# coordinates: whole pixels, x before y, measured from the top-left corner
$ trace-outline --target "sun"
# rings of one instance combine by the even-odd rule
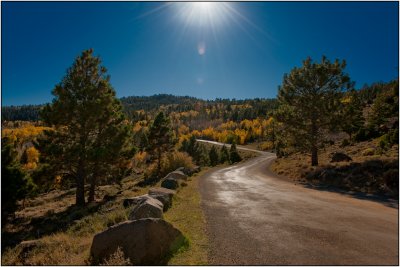
[[[179,3],[180,11],[181,16],[184,18],[186,24],[201,26],[208,26],[217,24],[226,17],[228,3],[220,2],[187,2],[183,3]]]
[[[214,8],[216,3],[208,2],[191,2],[193,3],[189,3],[192,7],[193,11],[196,12],[206,14],[212,12],[213,8],[213,6]]]

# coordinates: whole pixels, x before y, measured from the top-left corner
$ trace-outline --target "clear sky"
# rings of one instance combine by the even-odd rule
[[[142,2],[1,2],[2,20],[2,105],[40,104],[52,101],[51,91],[65,74],[67,69],[83,49],[91,48],[101,57],[111,76],[111,82],[119,97],[135,95],[151,95],[161,93],[195,96],[206,99],[223,98],[233,98],[276,97],[283,75],[302,62],[308,55],[318,61],[324,53],[329,59],[346,59],[348,64],[346,69],[358,88],[367,83],[390,80],[398,77],[398,15],[398,2],[248,2],[209,4]]]

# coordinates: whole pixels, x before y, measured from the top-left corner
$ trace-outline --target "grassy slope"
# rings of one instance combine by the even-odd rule
[[[126,197],[136,196],[147,193],[148,188],[139,188],[133,187],[133,182],[128,179],[119,187],[118,185],[104,186],[100,187],[96,195],[98,201],[102,199],[104,195],[115,195],[119,190],[123,191],[117,197],[115,201],[101,202],[89,205],[83,208],[77,208],[73,206],[74,198],[74,191],[55,191],[38,197],[28,202],[27,207],[19,211],[14,224],[10,224],[6,227],[2,229],[2,242],[4,239],[25,240],[36,239],[38,234],[40,234],[39,245],[21,256],[21,248],[11,246],[3,251],[2,258],[2,265],[9,265],[21,264],[28,265],[83,265],[88,264],[90,247],[94,235],[110,226],[128,219],[129,210],[122,207],[121,200]]]
[[[398,145],[395,145],[387,150],[380,149],[378,143],[378,139],[375,140],[357,143],[348,146],[342,147],[337,143],[324,149],[319,152],[319,167],[311,167],[311,159],[309,154],[297,153],[291,155],[287,157],[277,159],[271,166],[271,170],[278,174],[298,182],[316,183],[317,181],[306,179],[307,175],[313,172],[324,169],[331,168],[338,170],[353,166],[356,164],[360,164],[359,173],[355,173],[354,169],[349,168],[352,173],[348,173],[349,178],[353,174],[361,175],[365,173],[366,168],[371,167],[370,161],[389,162],[394,162],[398,161]],[[365,179],[361,179],[347,189],[368,193],[374,193],[372,188],[366,188],[366,184],[371,182],[372,177],[365,175]],[[339,162],[331,163],[331,157],[333,152],[341,152],[347,154],[352,158],[352,162]],[[377,175],[375,173],[369,172],[373,175]]]
[[[38,245],[21,257],[21,247],[11,246],[2,252],[2,265],[13,265],[17,264],[32,265],[84,265],[89,264],[89,253],[92,240],[94,235],[112,225],[127,220],[130,209],[124,209],[121,202],[123,198],[146,194],[149,188],[138,188],[133,186],[134,181],[126,178],[121,187],[116,185],[102,186],[97,193],[97,201],[101,200],[105,194],[118,196],[115,200],[101,205],[92,205],[88,207],[79,209],[72,206],[74,199],[74,190],[64,191],[55,191],[38,197],[26,203],[26,207],[17,213],[17,221],[3,229],[3,239],[31,240],[37,238],[36,234],[38,231],[43,233]],[[208,243],[205,231],[205,220],[200,205],[201,200],[198,190],[198,178],[201,173],[192,177],[186,182],[186,186],[180,188],[174,200],[172,208],[165,213],[165,219],[181,230],[190,242],[190,246],[183,249],[171,258],[170,264],[178,265],[207,265],[207,253]],[[122,192],[117,195],[118,190]]]

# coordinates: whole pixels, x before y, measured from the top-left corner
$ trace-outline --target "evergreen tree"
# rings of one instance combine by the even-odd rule
[[[1,177],[1,186],[2,216],[2,220],[5,220],[8,214],[13,213],[16,209],[17,205],[16,204],[17,200],[23,199],[28,192],[28,177],[26,173],[22,170],[19,163],[17,159],[17,153],[14,148],[12,143],[7,137],[3,137],[1,141],[1,170],[2,168]]]
[[[173,134],[171,127],[170,119],[165,116],[163,112],[159,112],[151,126],[150,126],[148,138],[149,144],[149,151],[153,154],[157,161],[157,173],[159,174],[161,170],[161,162],[162,154],[167,151],[171,149],[174,145]]]
[[[186,138],[182,143],[180,150],[187,153],[193,158],[195,158],[198,151],[199,147],[198,143],[196,141],[196,137],[193,135],[191,135],[189,139],[190,140],[186,140]]]
[[[210,162],[209,155],[209,154],[206,147],[202,144],[198,145],[197,144],[196,153],[194,159],[198,165],[203,166],[208,166]]]
[[[143,131],[142,129],[139,134],[140,134],[140,138],[139,145],[141,151],[143,151],[149,146],[149,142],[147,134],[147,132]]]
[[[368,118],[368,126],[372,129],[377,132],[381,135],[385,133],[391,128],[398,128],[398,122],[399,100],[399,85],[398,80],[396,80],[382,86],[381,90],[373,101],[370,114]],[[397,117],[397,121],[392,119]],[[390,121],[394,121],[394,123],[392,122],[390,126]]]
[[[233,163],[240,162],[242,159],[237,150],[236,145],[234,142],[231,146],[230,151],[230,156],[229,154],[230,162]]]
[[[220,163],[222,163],[229,162],[230,158],[229,160],[229,152],[226,146],[224,144],[221,148],[220,155]]]
[[[283,84],[279,87],[278,98],[280,109],[276,117],[283,123],[285,131],[292,137],[297,148],[311,152],[311,165],[314,166],[318,165],[318,150],[324,140],[326,131],[332,128],[339,123],[340,118],[339,113],[343,92],[352,88],[353,84],[347,74],[343,72],[346,65],[345,61],[340,62],[337,60],[332,63],[324,56],[320,64],[312,62],[311,58],[307,58],[301,67],[293,69],[290,74],[285,74],[283,80]]]
[[[94,189],[97,179],[110,173],[114,166],[119,161],[121,149],[126,147],[128,126],[122,111],[122,107],[119,101],[115,96],[115,92],[109,82],[110,77],[106,73],[106,68],[102,66],[100,58],[93,55],[93,49],[85,51],[77,58],[60,83],[56,85],[52,93],[55,97],[52,103],[45,106],[41,113],[43,121],[48,125],[54,127],[55,131],[46,131],[46,145],[39,147],[46,160],[59,173],[64,177],[74,179],[76,184],[76,204],[81,206],[85,204],[84,184],[90,177],[91,193],[89,200],[93,199]]]
[[[216,166],[219,162],[219,157],[218,152],[215,146],[212,146],[209,152],[210,165],[212,166]]]
[[[358,131],[364,126],[363,107],[358,95],[355,91],[351,91],[342,103],[341,115],[341,119],[340,123],[341,129],[349,135],[349,139],[352,140],[352,135]]]

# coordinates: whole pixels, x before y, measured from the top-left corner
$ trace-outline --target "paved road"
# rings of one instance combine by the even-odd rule
[[[209,256],[211,265],[398,265],[398,208],[393,208],[382,203],[354,198],[336,193],[309,189],[277,177],[268,171],[267,167],[275,158],[274,154],[263,152],[260,156],[243,163],[207,173],[200,180],[201,192],[211,246]]]

